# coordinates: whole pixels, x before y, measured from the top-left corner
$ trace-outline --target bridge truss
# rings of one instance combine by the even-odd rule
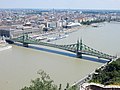
[[[16,42],[24,43],[23,44],[23,46],[28,46],[28,44],[32,44],[41,45],[52,47],[68,51],[72,52],[77,54],[77,57],[82,58],[82,54],[93,56],[100,58],[111,60],[117,57],[115,56],[113,56],[102,52],[94,49],[82,43],[82,40],[79,41],[78,39],[77,43],[73,44],[65,45],[60,45],[44,42],[42,42],[33,38],[29,37],[28,34],[26,34],[20,37],[11,39],[12,40]]]

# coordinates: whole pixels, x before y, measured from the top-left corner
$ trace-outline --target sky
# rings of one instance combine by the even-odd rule
[[[34,8],[47,9],[51,8],[52,10],[52,8],[59,9],[109,9],[120,10],[120,0],[0,0],[0,8]]]

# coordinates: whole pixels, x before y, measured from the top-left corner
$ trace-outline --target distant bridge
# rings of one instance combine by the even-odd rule
[[[111,60],[115,58],[116,58],[116,56],[112,56],[104,53],[100,51],[94,49],[82,43],[82,40],[79,41],[78,39],[77,43],[73,44],[65,45],[59,45],[43,42],[39,41],[28,36],[28,34],[24,34],[24,35],[17,38],[13,38],[5,41],[12,42],[10,41],[14,42],[18,42],[23,43],[23,46],[28,47],[28,44],[33,44],[47,46],[56,48],[68,51],[75,53],[76,53],[76,54],[78,58],[82,58],[82,54],[93,56],[100,58]]]

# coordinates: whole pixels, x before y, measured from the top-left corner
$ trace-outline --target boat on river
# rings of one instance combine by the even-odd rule
[[[99,24],[98,23],[94,23],[90,25],[93,27],[99,27]]]
[[[5,42],[6,41],[0,40],[0,51],[6,50],[12,48],[12,46]]]
[[[50,42],[56,40],[62,39],[68,37],[67,33],[66,35],[60,35],[56,37],[54,37],[48,38],[47,42]]]

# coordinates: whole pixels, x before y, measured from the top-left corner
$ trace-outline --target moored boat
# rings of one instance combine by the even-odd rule
[[[0,51],[6,50],[12,48],[12,46],[5,42],[6,41],[0,40]]]
[[[99,25],[94,23],[95,24],[91,24],[92,27],[99,27]]]
[[[6,42],[10,44],[13,44],[14,42],[14,41],[9,39],[5,39]]]
[[[50,42],[56,40],[62,39],[68,37],[67,33],[66,35],[60,35],[56,37],[54,37],[48,38],[47,42]]]
[[[11,45],[7,45],[2,47],[0,45],[0,51],[6,50],[12,48],[12,46]]]

